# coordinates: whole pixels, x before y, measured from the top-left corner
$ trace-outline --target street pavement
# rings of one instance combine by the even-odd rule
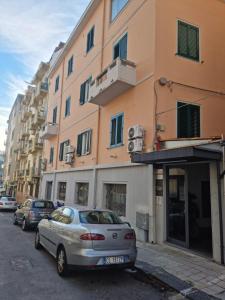
[[[56,267],[55,260],[44,250],[39,251],[34,248],[34,231],[23,232],[20,227],[12,224],[12,213],[6,212],[0,212],[0,300],[35,300],[44,299],[65,300],[75,299],[78,300],[86,299],[84,300],[106,299],[104,300],[117,299],[141,300],[148,299],[176,299],[176,294],[161,288],[157,285],[153,285],[139,279],[138,273],[118,270],[75,272],[71,273],[69,277],[65,278],[59,277],[56,271]]]

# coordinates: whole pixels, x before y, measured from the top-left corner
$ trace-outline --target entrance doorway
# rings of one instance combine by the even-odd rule
[[[211,215],[210,183],[209,165],[207,164],[192,164],[194,165],[178,166],[171,166],[167,167],[167,237],[168,241],[201,253],[208,256],[212,256],[212,238]]]

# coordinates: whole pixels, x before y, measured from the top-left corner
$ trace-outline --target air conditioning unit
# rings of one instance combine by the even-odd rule
[[[128,130],[128,139],[130,140],[138,138],[143,138],[144,136],[144,128],[140,125],[135,125],[131,127]]]
[[[68,164],[72,164],[74,160],[74,158],[73,154],[69,153],[65,155],[65,163]]]
[[[66,145],[65,152],[66,154],[73,153],[74,153],[75,150],[73,146],[69,145],[67,147]]]
[[[143,148],[143,138],[139,138],[132,140],[128,141],[128,146],[127,150],[129,153],[138,152],[142,152]]]

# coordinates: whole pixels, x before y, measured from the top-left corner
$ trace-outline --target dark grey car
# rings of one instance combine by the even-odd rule
[[[37,199],[27,199],[24,203],[20,205],[14,214],[14,225],[21,224],[22,226],[22,230],[26,230],[29,228],[34,228],[37,226],[41,219],[45,218],[49,215],[55,210],[54,205],[52,201],[41,200]]]

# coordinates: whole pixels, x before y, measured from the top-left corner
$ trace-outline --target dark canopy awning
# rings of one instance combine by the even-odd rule
[[[213,161],[217,161],[221,160],[223,154],[219,151],[212,150],[195,146],[188,146],[190,147],[185,147],[165,150],[149,152],[150,153],[136,153],[132,155],[132,162],[134,163],[157,164],[163,164],[173,162],[178,162],[178,163],[182,161],[187,162],[192,162],[207,161],[211,160]]]

